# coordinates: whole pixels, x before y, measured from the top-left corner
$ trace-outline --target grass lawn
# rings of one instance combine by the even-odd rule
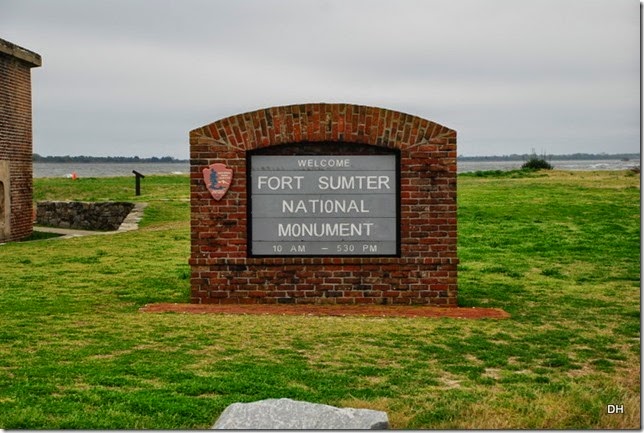
[[[459,175],[459,303],[463,306],[501,307],[513,315],[509,320],[488,320],[159,314],[141,314],[137,308],[152,302],[187,302],[189,295],[189,189],[187,176],[145,176],[141,197],[134,198],[132,178],[92,179],[35,179],[35,200],[55,199],[144,201],[149,203],[140,230],[113,235],[0,244],[0,429],[193,429],[210,427],[225,407],[233,402],[285,397],[340,406],[363,407],[387,411],[393,428],[434,429],[500,428],[560,429],[640,428],[640,178],[629,172],[551,172],[526,175]],[[624,414],[607,414],[607,405],[624,405]]]

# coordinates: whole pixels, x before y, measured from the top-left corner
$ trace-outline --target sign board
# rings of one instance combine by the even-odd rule
[[[397,256],[399,252],[399,197],[397,154],[377,155],[250,155],[249,221],[250,255],[257,256]]]

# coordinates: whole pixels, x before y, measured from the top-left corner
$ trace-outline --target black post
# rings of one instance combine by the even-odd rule
[[[140,173],[135,170],[132,170],[133,174],[135,174],[135,194],[136,196],[140,196],[141,195],[140,188],[140,179],[145,177],[144,175]]]

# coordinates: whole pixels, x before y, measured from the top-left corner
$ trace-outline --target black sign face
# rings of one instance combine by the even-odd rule
[[[399,213],[398,154],[380,155],[251,155],[249,162],[250,252],[252,256],[397,256],[399,252]]]

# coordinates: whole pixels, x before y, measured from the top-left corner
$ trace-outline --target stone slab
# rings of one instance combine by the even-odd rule
[[[388,417],[386,412],[366,409],[342,408],[327,405],[298,401],[286,398],[270,399],[249,403],[234,403],[226,408],[211,429],[278,429],[282,430],[297,429],[320,429],[331,430],[348,429],[352,430],[371,429],[389,429]]]

